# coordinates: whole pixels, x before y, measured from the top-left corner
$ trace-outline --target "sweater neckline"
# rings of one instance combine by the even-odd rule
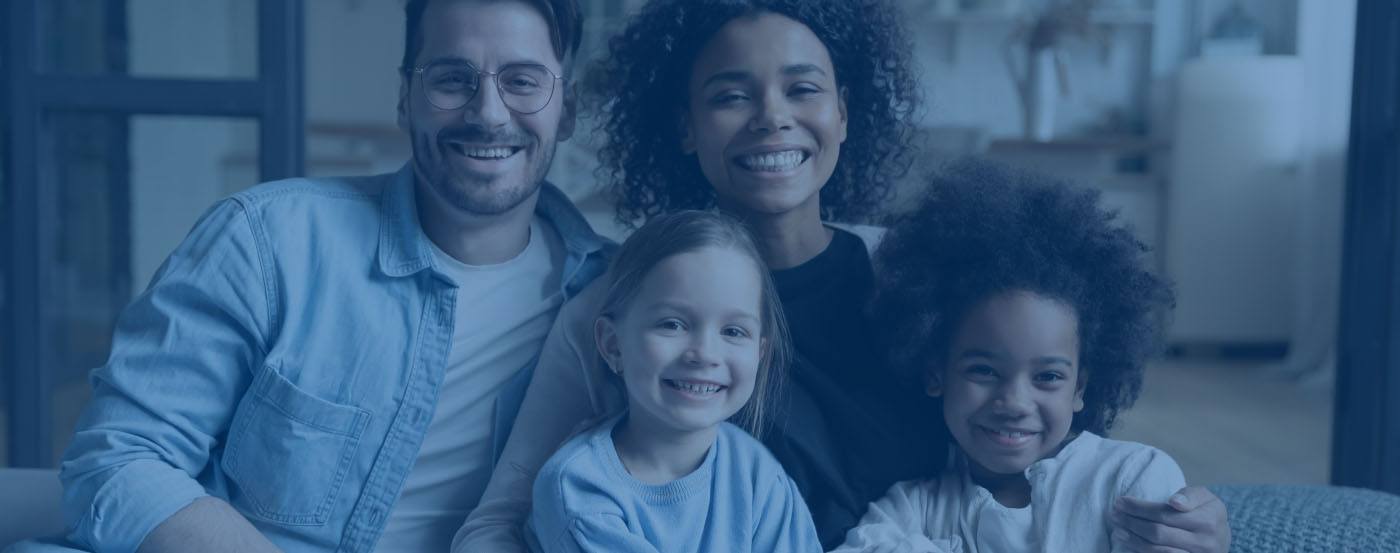
[[[721,436],[724,432],[723,421],[717,430],[715,441],[710,447],[700,466],[690,473],[672,481],[662,484],[649,484],[641,481],[628,472],[617,453],[616,446],[612,436],[614,428],[628,415],[624,412],[605,424],[594,438],[605,463],[618,479],[625,484],[647,503],[657,505],[670,505],[684,502],[697,493],[707,488],[712,478],[714,464]]]

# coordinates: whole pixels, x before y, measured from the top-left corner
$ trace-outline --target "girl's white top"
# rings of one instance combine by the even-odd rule
[[[1085,431],[1064,446],[1057,455],[1034,463],[1024,471],[1031,486],[1031,503],[1023,508],[1007,508],[996,501],[989,491],[971,481],[965,456],[958,451],[938,479],[902,482],[893,486],[883,498],[873,503],[859,525],[848,532],[846,542],[832,553],[866,553],[885,552],[922,553],[1037,552],[1111,552],[1109,515],[1115,500],[1123,495],[1162,503],[1185,485],[1181,468],[1164,452],[1143,444],[1105,439]]]

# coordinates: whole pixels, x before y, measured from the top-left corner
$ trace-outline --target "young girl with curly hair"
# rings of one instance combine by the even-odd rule
[[[893,364],[913,386],[942,401],[942,425],[957,443],[953,459],[938,478],[900,482],[871,507],[858,526],[850,531],[840,552],[1121,551],[1110,538],[1109,512],[1121,496],[1164,502],[1185,484],[1181,470],[1168,455],[1150,446],[1100,437],[1139,395],[1146,361],[1158,346],[1160,324],[1173,299],[1169,287],[1146,267],[1145,247],[1099,204],[1097,193],[1034,175],[966,162],[934,180],[926,202],[891,230],[875,260],[881,276],[872,309]]]

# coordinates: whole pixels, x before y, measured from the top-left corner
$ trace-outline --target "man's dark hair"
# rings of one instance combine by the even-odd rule
[[[912,65],[912,48],[901,21],[901,12],[887,0],[651,0],[610,41],[607,57],[585,77],[591,101],[601,106],[600,123],[606,142],[601,149],[599,177],[610,183],[619,221],[630,226],[657,214],[686,209],[708,209],[716,204],[715,191],[703,174],[695,157],[681,151],[678,122],[688,102],[689,75],[700,51],[723,26],[737,18],[766,13],[779,14],[807,26],[829,51],[837,85],[844,90],[849,129],[832,176],[819,193],[824,218],[854,222],[875,214],[890,192],[892,182],[906,172],[911,162],[909,142],[920,94]]]
[[[539,12],[545,20],[550,30],[553,52],[566,69],[571,56],[578,50],[581,40],[583,15],[578,0],[476,0],[480,1],[519,1],[529,5]],[[414,62],[423,45],[422,30],[422,16],[431,0],[408,0],[404,9],[406,21],[404,50],[400,70],[406,73],[414,67]]]
[[[1071,306],[1078,321],[1080,380],[1084,385],[1084,409],[1073,416],[1072,429],[1103,434],[1111,427],[1119,411],[1132,405],[1140,393],[1146,360],[1160,348],[1160,328],[1174,298],[1169,286],[1148,268],[1147,248],[1100,203],[1098,190],[1077,187],[1040,174],[1023,172],[981,161],[962,161],[936,175],[921,206],[894,224],[874,257],[878,285],[870,314],[893,368],[913,386],[921,386],[930,370],[942,370],[952,341],[966,314],[984,301],[1006,292],[1027,291]]]

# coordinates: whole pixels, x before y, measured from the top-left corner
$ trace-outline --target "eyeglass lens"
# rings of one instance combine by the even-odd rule
[[[512,110],[523,113],[533,113],[542,110],[552,97],[555,77],[546,67],[533,64],[511,64],[501,68],[495,76],[502,101]],[[463,63],[433,63],[422,71],[422,82],[429,102],[439,109],[451,110],[460,108],[469,102],[480,89],[482,78],[490,74],[478,71],[474,66]]]

